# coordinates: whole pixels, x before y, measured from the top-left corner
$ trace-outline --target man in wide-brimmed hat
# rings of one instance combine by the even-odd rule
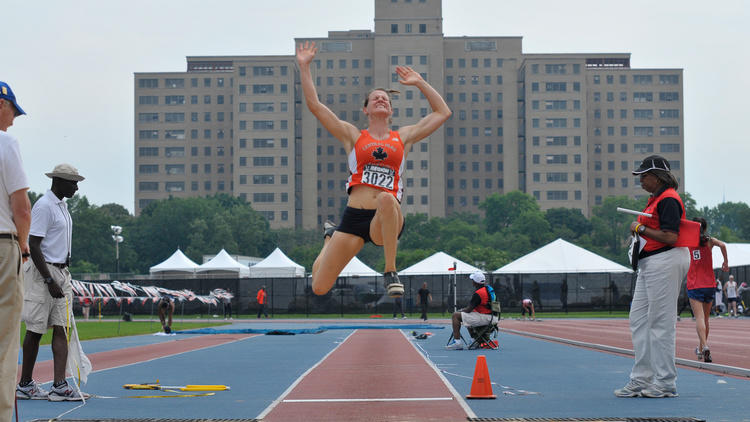
[[[52,179],[52,186],[32,207],[32,219],[29,235],[29,243],[33,265],[27,265],[24,269],[24,306],[22,318],[26,325],[27,330],[23,345],[23,360],[21,378],[16,390],[16,396],[20,399],[47,399],[51,401],[82,401],[81,393],[66,383],[65,374],[68,351],[65,328],[68,322],[73,300],[71,278],[69,270],[72,240],[72,219],[68,211],[64,198],[71,198],[78,189],[78,182],[84,180],[76,168],[69,164],[59,164],[50,172],[45,174]],[[46,391],[37,386],[32,377],[40,340],[50,327],[53,328],[52,348],[54,363],[54,382],[50,391]]]

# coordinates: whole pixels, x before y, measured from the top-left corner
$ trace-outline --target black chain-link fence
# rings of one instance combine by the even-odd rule
[[[256,315],[259,307],[255,297],[261,286],[266,286],[267,298],[266,311],[270,314],[292,314],[306,316],[345,315],[358,314],[363,316],[376,315],[388,316],[394,312],[394,300],[386,295],[382,277],[340,277],[327,295],[317,296],[312,292],[311,277],[294,278],[180,278],[120,279],[120,281],[143,286],[155,286],[177,290],[188,289],[199,295],[208,295],[213,289],[220,288],[233,292],[232,308],[233,314]],[[636,276],[630,273],[563,273],[559,274],[486,274],[488,282],[495,290],[504,312],[520,312],[522,299],[528,298],[534,301],[536,312],[585,311],[612,311],[629,309]],[[473,292],[473,285],[467,274],[437,274],[431,275],[399,276],[405,288],[402,307],[405,313],[418,314],[422,312],[417,299],[419,290],[425,282],[432,296],[427,312],[449,315],[454,309],[454,304],[459,309],[467,305]],[[115,300],[95,304],[92,314],[98,313],[100,304],[103,315],[115,315],[120,313],[147,314],[155,312],[152,302],[135,299],[128,303],[124,301],[122,310]],[[223,304],[209,305],[195,300],[178,304],[174,315],[223,315]],[[740,284],[750,276],[750,267],[736,267],[726,274],[717,269],[716,276],[724,282],[731,273]],[[112,280],[85,280],[91,282],[108,283]],[[76,303],[76,309],[80,309],[80,304]]]
[[[136,285],[162,287],[175,290],[188,289],[199,295],[206,295],[216,288],[226,289],[235,295],[232,304],[233,314],[257,314],[259,306],[255,297],[261,286],[266,286],[267,297],[266,310],[269,314],[291,314],[309,316],[354,314],[387,316],[394,311],[394,300],[386,295],[382,277],[340,277],[327,295],[319,296],[312,293],[310,276],[297,278],[186,278],[119,280]],[[623,310],[629,306],[634,281],[631,274],[569,274],[507,275],[487,274],[488,281],[495,291],[504,311],[519,311],[521,300],[527,298],[534,300],[537,311],[586,310]],[[425,282],[432,298],[427,312],[448,314],[467,305],[473,292],[473,284],[467,274],[451,275],[400,276],[400,280],[404,285],[403,310],[407,313],[421,313],[417,293]],[[98,313],[100,305],[103,315],[113,315],[126,312],[134,314],[148,314],[154,312],[152,301],[136,299],[124,302],[121,310],[116,300],[95,304],[93,313]],[[211,305],[195,300],[176,304],[175,314],[196,315],[223,315],[223,304]],[[90,282],[108,283],[112,280],[86,280]],[[567,289],[563,289],[563,282],[567,282]]]

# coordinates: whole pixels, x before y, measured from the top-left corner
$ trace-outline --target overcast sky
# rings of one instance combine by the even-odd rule
[[[171,0],[52,1],[6,1],[0,13],[3,40],[0,46],[0,79],[10,83],[28,116],[19,117],[8,131],[19,139],[25,168],[33,191],[42,192],[50,187],[45,174],[59,162],[70,162],[88,179],[78,185],[93,204],[118,203],[133,211],[133,109],[133,73],[185,71],[185,56],[218,55],[292,55],[294,37],[325,37],[328,30],[373,29],[374,1],[370,0],[199,1]],[[632,68],[684,68],[685,186],[701,206],[714,206],[723,200],[750,203],[750,176],[747,171],[750,147],[744,116],[750,94],[750,53],[750,1],[642,0],[619,1],[585,0],[555,1],[551,0],[442,0],[445,36],[523,36],[523,53],[630,52]]]

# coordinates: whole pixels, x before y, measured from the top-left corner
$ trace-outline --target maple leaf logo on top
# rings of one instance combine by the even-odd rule
[[[388,156],[386,152],[384,151],[382,147],[379,147],[375,150],[374,150],[372,154],[375,159],[380,160],[385,160]]]

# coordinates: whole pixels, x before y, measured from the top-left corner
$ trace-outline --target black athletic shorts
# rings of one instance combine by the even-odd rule
[[[370,224],[376,212],[374,209],[361,209],[349,207],[346,207],[340,223],[336,229],[338,231],[358,236],[364,239],[365,242],[372,242],[369,232],[370,230]],[[400,238],[404,228],[405,221],[398,236]]]

